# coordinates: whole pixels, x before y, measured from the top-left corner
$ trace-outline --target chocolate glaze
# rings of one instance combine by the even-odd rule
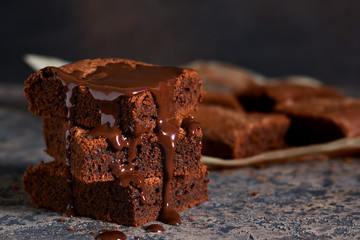
[[[121,165],[123,164],[117,162],[113,162],[111,165],[112,173],[119,179],[121,187],[128,187],[130,182],[132,181],[136,183],[140,188],[141,192],[140,193],[140,200],[142,204],[146,204],[146,193],[145,182],[144,178],[138,171],[132,163],[130,163],[127,165]]]
[[[95,237],[95,239],[106,240],[126,240],[127,238],[127,236],[123,233],[119,231],[104,231]]]
[[[69,84],[64,86],[67,88],[66,93],[66,97],[67,117],[68,121],[67,123],[67,127],[65,135],[66,141],[66,156],[67,176],[68,174],[67,182],[67,186],[70,200],[67,206],[65,213],[68,217],[76,216],[75,210],[74,207],[74,200],[72,184],[72,176],[70,168],[71,163],[70,162],[70,150],[71,152],[70,145],[70,128],[72,124],[73,119],[74,99],[74,95],[75,87],[78,85],[74,84]]]
[[[195,135],[197,130],[199,130],[201,127],[200,123],[197,122],[192,119],[194,119],[191,115],[191,117],[184,119],[182,123],[182,127],[186,129],[187,129],[188,135],[191,136]]]
[[[162,232],[166,230],[160,225],[158,224],[152,224],[146,227],[145,228],[146,231],[149,232]]]
[[[164,177],[163,204],[159,219],[161,221],[168,224],[176,225],[181,223],[179,214],[170,207],[169,190],[170,192],[170,182],[173,176],[173,161],[178,133],[180,128],[175,118],[175,114],[176,110],[173,104],[175,83],[178,76],[182,74],[182,69],[174,67],[168,67],[150,66],[122,63],[110,63],[106,65],[97,67],[96,71],[86,75],[79,71],[75,71],[69,74],[57,68],[52,68],[67,90],[67,101],[66,106],[68,110],[68,119],[69,123],[67,133],[67,137],[72,121],[72,110],[74,106],[73,99],[75,87],[79,85],[86,86],[98,105],[101,116],[101,126],[91,130],[89,134],[93,137],[104,136],[118,151],[128,147],[128,156],[130,161],[136,157],[136,147],[140,143],[142,131],[147,131],[146,127],[135,132],[135,138],[128,138],[123,135],[117,125],[119,118],[118,103],[121,96],[131,96],[141,92],[150,91],[155,98],[158,109],[157,122],[157,128],[158,142],[161,147],[163,154]],[[130,162],[127,167],[117,163],[112,164],[112,173],[117,176],[122,186],[126,187],[132,181],[138,184],[142,190],[141,200],[145,202],[144,187],[144,179]],[[70,158],[67,158],[67,164],[70,169]],[[69,146],[67,143],[67,150],[69,153]]]

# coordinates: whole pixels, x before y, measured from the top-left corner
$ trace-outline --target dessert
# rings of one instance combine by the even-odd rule
[[[215,61],[205,61],[199,60],[190,63],[186,66],[196,70],[199,74],[203,81],[206,92],[224,93],[232,95],[241,93],[248,90],[255,86],[259,83],[263,82],[264,77],[259,74],[253,72],[249,70],[227,63]]]
[[[144,184],[146,189],[142,189],[135,183],[130,183],[128,187],[122,187],[118,180],[112,181],[103,181],[87,183],[74,178],[73,185],[74,208],[78,215],[91,216],[99,220],[115,222],[123,225],[138,226],[157,219],[162,206],[162,199],[163,183],[161,178],[154,177],[152,178],[146,178]],[[69,201],[70,201],[66,182],[68,177],[67,172],[67,167],[63,161],[54,161],[47,163],[42,163],[33,167],[29,167],[24,176],[24,188],[30,195],[31,202],[38,208],[50,208],[58,211],[65,212]],[[171,191],[169,191],[170,207],[177,211],[192,207],[208,200],[207,191],[207,184],[208,184],[206,167],[202,166],[202,170],[196,174],[176,177],[171,180]],[[141,199],[141,192],[145,190],[147,198],[144,203]]]
[[[180,219],[176,211],[202,202],[207,200],[207,170],[200,164],[201,152],[201,129],[198,123],[194,122],[189,114],[196,109],[204,93],[201,80],[194,70],[171,67],[162,67],[134,61],[118,59],[97,59],[81,61],[58,68],[47,67],[32,75],[25,83],[25,94],[30,104],[30,111],[43,117],[45,139],[48,153],[55,158],[55,162],[28,168],[24,178],[25,190],[30,193],[32,203],[39,207],[48,207],[65,212],[69,215],[91,215],[98,219],[129,225],[139,225],[157,219],[170,224],[180,224]],[[57,186],[55,189],[47,189],[47,180]],[[55,205],[49,202],[54,200],[63,202]],[[149,218],[143,217],[149,210]]]
[[[259,85],[247,90],[248,91],[238,94],[238,98],[244,108],[248,111],[267,112],[271,112],[277,104],[288,101],[296,101],[300,99],[312,98],[316,97],[333,98],[343,98],[343,95],[335,89],[331,87],[325,86],[315,86],[303,85],[285,82],[279,82],[275,83],[271,83],[263,85]]]
[[[287,135],[287,143],[294,145],[305,145],[332,141],[341,138],[350,138],[360,135],[360,100],[349,98],[335,99],[337,98],[310,98],[308,99],[304,99],[293,102],[285,102],[276,106],[275,110],[287,115],[291,119],[291,123],[289,131]]]
[[[244,111],[243,107],[241,105],[237,99],[234,95],[227,94],[214,92],[207,92],[204,97],[202,101],[202,104],[211,105],[217,105],[222,107],[236,110],[240,111]]]
[[[203,134],[203,154],[205,155],[231,159],[234,158],[243,158],[267,151],[285,147],[285,136],[289,126],[289,120],[286,116],[278,114],[250,114],[243,112],[223,108],[219,106],[201,105],[198,112],[194,112],[194,119],[202,124]]]
[[[162,101],[172,103],[176,120],[178,124],[192,111],[196,109],[197,104],[204,94],[202,83],[194,70],[171,67],[161,67],[133,61],[118,59],[96,59],[94,60],[84,60],[58,68],[50,67],[42,69],[38,73],[32,74],[25,83],[24,91],[30,105],[29,110],[36,115],[41,116],[59,117],[68,119],[71,111],[71,120],[75,125],[90,128],[97,127],[106,123],[118,126],[123,133],[135,136],[147,130],[151,131],[155,128],[158,111],[157,104]],[[167,90],[170,92],[165,94],[173,99],[160,99]],[[171,84],[160,83],[172,79]],[[124,79],[116,83],[116,78]],[[117,113],[114,117],[112,115],[113,111]],[[124,71],[116,71],[120,68]]]
[[[102,181],[113,181],[116,175],[111,171],[116,171],[120,165],[124,167],[136,167],[139,174],[145,177],[163,177],[162,151],[158,143],[158,138],[155,132],[146,132],[140,135],[139,142],[136,143],[136,149],[134,153],[129,152],[130,148],[124,148],[120,150],[115,149],[109,140],[102,136],[94,137],[90,136],[91,130],[83,129],[82,127],[70,127],[68,138],[71,146],[70,151],[71,159],[70,157],[71,175],[85,182]],[[201,166],[200,162],[201,154],[201,148],[202,132],[200,126],[190,119],[185,119],[180,127],[175,148],[175,153],[173,161],[173,172],[174,176],[184,175],[190,172],[200,171]],[[66,143],[65,134],[67,123],[64,119],[43,117],[43,123],[45,142],[47,147],[46,152],[55,159],[60,160],[65,162],[66,156]]]

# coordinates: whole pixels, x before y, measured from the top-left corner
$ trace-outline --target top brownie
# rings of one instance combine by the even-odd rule
[[[25,83],[25,94],[30,104],[29,109],[36,115],[51,117],[67,118],[72,124],[86,128],[92,128],[106,124],[118,126],[123,133],[129,136],[137,136],[143,132],[154,130],[160,109],[157,103],[167,101],[169,106],[174,108],[176,120],[179,126],[181,121],[197,108],[199,101],[204,94],[202,82],[194,70],[174,67],[162,67],[135,61],[111,58],[104,59],[85,60],[62,66],[58,68],[54,67],[47,67],[31,75]],[[118,116],[111,116],[114,112]],[[68,113],[71,108],[72,114]]]

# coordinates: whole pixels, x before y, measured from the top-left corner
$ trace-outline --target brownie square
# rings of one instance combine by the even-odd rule
[[[292,145],[305,145],[332,141],[337,139],[346,137],[349,138],[360,135],[360,100],[349,98],[338,99],[330,98],[310,98],[292,102],[291,101],[279,104],[275,107],[275,110],[284,114],[287,114],[291,121],[290,129],[287,135],[287,142]]]
[[[343,96],[340,92],[333,88],[328,86],[316,86],[302,85],[293,83],[283,82],[276,82],[263,85],[254,86],[253,88],[250,88],[246,91],[238,95],[239,100],[243,106],[247,111],[266,112],[271,112],[277,104],[288,101],[296,101],[302,99],[312,98],[316,97],[337,98],[343,98]]]
[[[239,111],[244,111],[243,107],[241,105],[235,96],[235,95],[228,94],[222,93],[210,92],[206,92],[205,96],[203,97],[202,104],[211,105],[216,105],[225,108],[233,109]]]
[[[196,61],[189,64],[186,66],[195,70],[196,70],[202,79],[206,92],[227,94],[232,95],[241,93],[253,87],[258,83],[263,81],[264,77],[259,74],[253,72],[249,70],[227,63],[215,61],[201,61]]]
[[[73,181],[73,199],[75,211],[80,215],[93,217],[100,220],[115,222],[119,224],[134,226],[138,226],[157,219],[160,213],[162,202],[162,194],[163,183],[160,178],[154,177],[145,179],[146,202],[141,201],[141,191],[139,187],[135,182],[126,187],[122,187],[117,180],[101,182],[86,183],[75,179]],[[59,161],[55,161],[47,163],[42,163],[34,167],[29,167],[25,174],[23,181],[25,190],[30,194],[30,201],[38,208],[51,208],[57,211],[65,211],[70,201],[67,186],[67,168],[63,162]],[[170,202],[170,206],[178,211],[197,205],[208,200],[207,191],[207,184],[208,184],[206,167],[202,167],[199,172],[189,175],[176,177],[171,180]]]
[[[115,149],[104,137],[93,138],[89,136],[89,130],[83,129],[79,127],[72,127],[70,130],[70,162],[72,175],[80,180],[85,182],[112,181],[114,178],[111,169],[114,163],[118,163],[125,167],[130,164],[136,166],[137,170],[145,177],[158,177],[162,178],[163,170],[162,162],[163,154],[158,143],[158,136],[154,133],[148,132],[141,135],[141,141],[136,147],[136,155],[134,159],[130,159],[128,153],[129,149],[125,148],[120,151]],[[189,128],[192,124],[183,124],[179,131],[175,154],[173,161],[174,166],[174,170],[173,174],[176,176],[188,174],[188,172],[197,171],[201,168],[201,151],[202,131],[199,124],[196,128]],[[43,117],[43,124],[45,140],[48,154],[57,160],[65,162],[66,155],[65,140],[65,132],[67,127],[67,123],[64,119]]]
[[[174,87],[169,94],[172,98],[167,100],[172,102],[176,110],[175,117],[179,124],[191,112],[196,109],[199,101],[204,94],[202,86],[202,82],[194,70],[171,67],[161,67],[134,61],[119,59],[95,59],[93,60],[84,60],[57,68],[53,67],[44,68],[37,73],[32,74],[25,82],[25,94],[30,104],[29,109],[36,115],[54,117],[67,118],[68,114],[66,105],[68,88],[62,78],[73,78],[77,75],[77,85],[73,90],[74,102],[72,119],[74,124],[85,128],[92,128],[101,125],[100,101],[94,97],[95,88],[91,85],[91,80],[97,77],[96,72],[96,68],[117,64],[127,69],[136,76],[142,71],[161,72],[165,69],[172,74],[175,80]],[[130,96],[124,95],[119,97],[116,104],[119,120],[115,123],[123,133],[130,136],[137,135],[145,130],[152,131],[156,126],[156,120],[158,113],[158,108],[155,97],[150,91],[141,91]]]
[[[285,136],[289,127],[290,121],[286,116],[278,114],[250,114],[229,109],[222,108],[218,106],[201,105],[198,112],[194,113],[194,119],[201,124],[203,131],[203,147],[202,153],[205,155],[231,159],[232,158],[242,158],[247,157],[271,150],[282,148],[286,146],[285,141]]]

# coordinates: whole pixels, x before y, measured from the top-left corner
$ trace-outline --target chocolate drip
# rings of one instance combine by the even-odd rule
[[[67,176],[68,174],[67,181],[67,186],[70,200],[67,206],[65,213],[68,217],[76,216],[75,210],[74,207],[74,199],[72,181],[72,176],[70,167],[71,165],[70,158],[71,152],[70,145],[71,147],[70,140],[70,128],[72,124],[74,113],[73,115],[74,109],[74,95],[75,87],[78,85],[74,84],[67,84],[69,85],[65,85],[66,89],[66,99],[67,117],[68,121],[67,123],[67,127],[65,135],[66,143],[66,156]]]
[[[127,147],[128,151],[128,156],[130,161],[134,159],[135,159],[137,151],[137,145],[139,145],[141,141],[141,136],[133,138],[129,138],[123,135],[120,129],[116,127],[110,127],[106,124],[105,124],[90,130],[89,135],[90,136],[95,138],[98,137],[105,137],[110,143],[113,147],[120,151]]]
[[[166,230],[160,225],[158,224],[152,224],[146,227],[145,228],[146,231],[149,232],[162,232]]]
[[[104,115],[102,112],[101,116],[102,122],[105,122],[104,125],[102,125],[93,129],[89,131],[89,136],[96,138],[97,137],[105,137],[110,143],[114,148],[120,151],[127,147],[128,151],[128,155],[129,163],[126,165],[118,162],[114,162],[110,165],[113,175],[115,175],[120,182],[120,186],[124,187],[128,187],[131,181],[135,182],[140,188],[140,200],[142,204],[146,204],[146,195],[145,182],[144,178],[135,167],[131,161],[135,159],[137,152],[137,147],[141,141],[141,136],[133,138],[129,138],[123,135],[120,129],[112,123],[106,122],[102,118],[108,118],[109,114]],[[114,116],[118,113],[115,111],[110,114],[114,120],[113,122],[117,121]],[[113,102],[108,105],[115,105]],[[111,128],[109,125],[113,125]],[[106,113],[110,113],[109,111]]]
[[[128,187],[131,181],[135,182],[140,188],[140,200],[142,204],[146,204],[146,193],[145,182],[144,178],[139,172],[133,165],[134,164],[130,163],[127,165],[123,166],[119,163],[112,163],[111,165],[112,173],[118,178],[120,182],[120,186],[124,187]]]
[[[173,161],[175,153],[175,149],[177,137],[180,128],[176,124],[175,119],[159,120],[160,117],[158,117],[159,134],[158,137],[159,144],[161,145],[163,154],[164,179],[163,194],[163,203],[160,215],[159,220],[166,224],[175,225],[181,224],[180,218],[179,214],[170,207],[170,202],[169,195],[171,187],[170,184],[173,177]]]
[[[117,163],[112,164],[112,172],[120,180],[120,184],[125,187],[132,181],[136,182],[143,190],[144,180],[132,164],[131,161],[136,157],[136,147],[140,142],[140,138],[142,131],[146,131],[146,128],[141,128],[136,133],[135,138],[128,138],[123,135],[116,125],[119,121],[118,110],[118,103],[121,96],[132,96],[141,92],[150,91],[155,98],[158,109],[157,124],[157,129],[158,141],[163,153],[163,174],[164,178],[163,197],[163,206],[158,220],[168,224],[176,225],[181,223],[179,214],[175,210],[171,208],[169,196],[170,188],[170,183],[173,177],[173,162],[176,144],[180,126],[178,124],[175,117],[176,111],[173,103],[175,86],[174,86],[178,76],[182,74],[182,69],[174,67],[165,67],[138,65],[135,64],[131,65],[124,63],[110,63],[106,65],[97,67],[96,71],[88,75],[84,75],[80,72],[76,71],[70,74],[66,73],[59,69],[55,70],[65,86],[70,86],[83,85],[87,87],[98,105],[101,116],[101,126],[91,130],[89,134],[93,137],[104,136],[118,151],[128,147],[128,156],[130,161],[128,166]],[[141,200],[145,200],[145,196],[141,196]]]
[[[191,136],[195,135],[197,130],[199,130],[201,127],[200,123],[197,122],[193,120],[193,119],[192,115],[191,117],[184,119],[182,123],[182,127],[185,129],[187,129],[188,135]]]
[[[117,231],[105,231],[97,235],[95,239],[106,240],[126,240],[127,238],[127,237],[123,232]]]

